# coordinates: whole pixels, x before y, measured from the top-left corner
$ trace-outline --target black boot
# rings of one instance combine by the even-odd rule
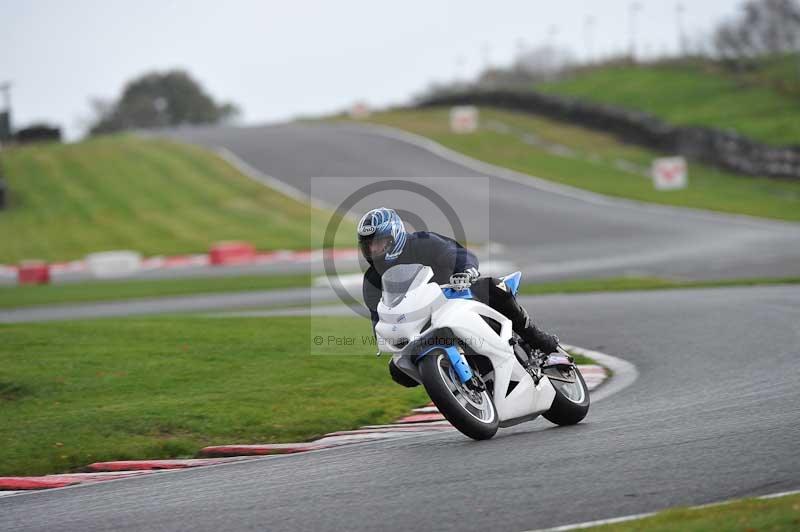
[[[558,338],[539,329],[532,323],[526,310],[519,304],[514,295],[505,290],[498,287],[497,279],[483,278],[473,285],[473,292],[479,299],[509,318],[512,322],[513,329],[531,349],[536,349],[547,355],[558,350]]]
[[[529,322],[528,326],[523,329],[519,332],[520,337],[533,349],[535,349],[545,354],[556,352],[560,341],[556,335],[548,334]]]
[[[515,305],[519,312],[516,315],[516,319],[512,321],[513,328],[519,335],[526,344],[533,350],[538,350],[545,354],[556,352],[559,344],[559,340],[557,336],[547,333],[536,326],[531,320],[526,310],[518,304]]]

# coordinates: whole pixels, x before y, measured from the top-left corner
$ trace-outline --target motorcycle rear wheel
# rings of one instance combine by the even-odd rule
[[[560,376],[567,377],[574,376],[575,383],[567,383],[553,379],[550,381],[556,391],[556,395],[551,407],[543,416],[554,424],[561,425],[573,425],[578,423],[587,415],[590,404],[589,390],[578,368],[573,366],[569,371],[574,373],[567,374],[565,368],[558,368],[565,372]]]
[[[428,394],[441,413],[453,426],[468,437],[478,440],[490,439],[498,431],[499,421],[496,409],[489,393],[485,390],[479,392],[470,389],[461,382],[451,365],[449,358],[441,351],[425,355],[419,365],[419,369],[423,384]]]

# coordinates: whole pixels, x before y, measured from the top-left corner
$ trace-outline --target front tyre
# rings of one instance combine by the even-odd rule
[[[478,440],[490,439],[498,431],[499,421],[495,407],[490,396],[486,390],[480,391],[473,390],[462,383],[451,365],[448,357],[440,350],[423,357],[419,365],[419,369],[423,384],[428,394],[439,410],[452,425],[468,437]]]
[[[553,379],[549,380],[557,393],[551,407],[543,416],[554,424],[561,425],[573,425],[578,423],[587,415],[590,404],[589,390],[580,372],[577,367],[559,366],[544,370],[546,375],[551,372],[555,372],[557,377],[574,378],[574,382],[569,383]]]

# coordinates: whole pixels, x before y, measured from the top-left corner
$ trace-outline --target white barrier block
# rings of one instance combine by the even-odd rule
[[[450,127],[452,132],[457,133],[471,133],[477,130],[478,126],[478,109],[473,106],[456,106],[451,108],[450,115]]]
[[[654,187],[658,190],[671,190],[687,188],[688,182],[688,167],[685,158],[679,156],[654,159],[652,166],[652,175]]]
[[[113,251],[94,253],[87,255],[86,262],[89,271],[94,277],[101,278],[112,278],[129,276],[138,272],[141,268],[142,262],[142,258],[140,253],[134,251],[124,250]]]

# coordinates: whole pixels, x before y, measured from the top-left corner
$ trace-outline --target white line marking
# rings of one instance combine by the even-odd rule
[[[474,159],[450,149],[428,138],[388,126],[367,123],[355,124],[341,121],[333,122],[345,129],[368,132],[417,146],[451,162],[464,166],[478,172],[509,181],[531,188],[542,190],[588,203],[598,205],[630,208],[652,212],[667,212],[720,223],[737,222],[747,226],[797,229],[798,223],[760,218],[746,215],[720,212],[677,206],[651,203],[614,196],[609,196],[562,184],[487,163]]]
[[[309,203],[312,199],[301,190],[287,183],[262,172],[245,161],[227,148],[219,146],[215,148],[216,153],[240,172],[253,180],[258,182],[282,193],[283,194],[303,203]]]
[[[771,499],[800,494],[800,489],[794,490],[765,495],[756,498],[763,500]]]
[[[530,530],[526,532],[557,532],[587,528],[623,522],[650,517],[670,508],[666,508],[660,511],[628,515],[614,518],[604,519],[573,524],[544,529]],[[753,497],[746,497],[742,499],[734,499],[694,506],[687,507],[688,510],[699,510],[711,507],[729,504],[750,498],[754,498],[760,500],[765,500],[800,494],[800,490],[794,490]]]
[[[218,146],[214,148],[218,155],[244,175],[257,182],[281,193],[302,203],[309,204],[317,209],[334,212],[336,211],[336,206],[317,198],[312,197],[301,190],[281,180],[264,173],[248,163],[226,147]],[[355,216],[349,213],[345,217],[356,220]]]
[[[604,525],[624,522],[649,517],[655,515],[657,512],[652,512],[648,513],[634,514],[628,516],[584,522],[582,523],[561,526],[552,528],[532,530],[527,532],[556,532],[565,531]]]
[[[562,345],[567,350],[591,358],[612,371],[612,376],[604,381],[603,385],[596,390],[592,392],[591,399],[594,402],[604,399],[614,394],[631,385],[638,377],[638,371],[634,364],[622,359],[600,352],[574,346]]]

